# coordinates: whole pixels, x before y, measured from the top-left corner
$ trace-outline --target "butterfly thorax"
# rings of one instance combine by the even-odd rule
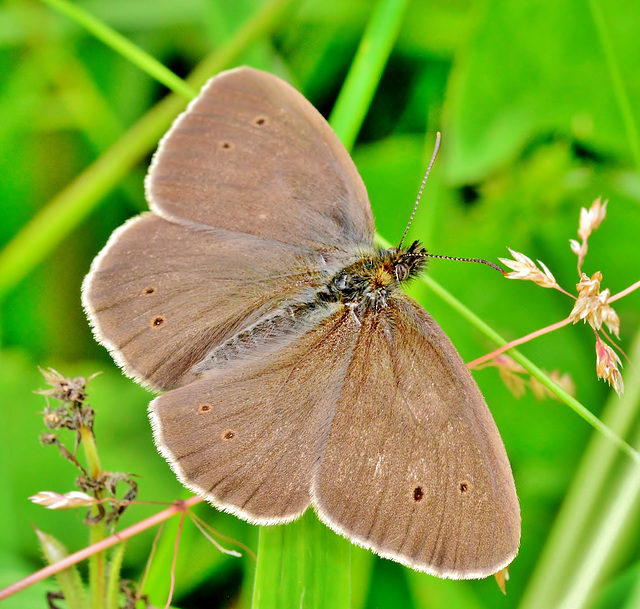
[[[418,275],[424,267],[426,250],[417,240],[407,248],[397,248],[383,249],[371,255],[365,255],[336,273],[322,290],[318,292],[318,298],[325,302],[340,302],[352,308],[359,316],[370,309],[380,309],[386,306],[389,295],[403,283]]]

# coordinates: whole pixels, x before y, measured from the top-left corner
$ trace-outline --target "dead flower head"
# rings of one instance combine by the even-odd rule
[[[85,493],[77,491],[73,491],[63,494],[50,491],[42,491],[28,498],[35,504],[41,505],[49,509],[69,509],[79,507],[89,506],[97,503],[97,499]]]
[[[588,211],[585,207],[581,208],[578,235],[581,239],[586,241],[593,231],[593,230],[597,229],[606,216],[606,209],[608,200],[602,201],[601,197],[598,197],[592,204]]]
[[[590,279],[586,274],[582,274],[581,280],[576,286],[579,293],[579,296],[568,318],[575,324],[580,320],[582,320],[591,325],[594,330],[599,331],[604,324],[619,338],[620,319],[614,309],[607,303],[610,296],[610,290],[606,289],[600,292],[600,284],[602,279],[602,275],[598,270]]]
[[[545,264],[538,259],[539,269],[532,260],[525,255],[510,248],[507,248],[513,257],[513,259],[499,258],[500,261],[512,270],[506,277],[512,279],[530,280],[542,287],[549,288],[557,288],[558,286],[554,276]]]
[[[613,349],[604,343],[598,335],[596,342],[597,368],[597,376],[609,383],[620,397],[624,391],[624,385],[620,371],[622,364],[620,359]]]
[[[94,378],[97,374],[91,375],[89,378],[79,377],[72,378],[64,376],[52,368],[47,369],[49,370],[40,369],[46,381],[50,385],[50,389],[36,391],[36,393],[51,397],[57,401],[71,403],[83,403],[86,399],[86,386],[88,382]]]
[[[523,254],[509,249],[514,260],[501,258],[501,262],[512,270],[506,277],[512,279],[528,280],[546,288],[554,288],[575,299],[573,308],[567,319],[532,333],[523,339],[514,342],[516,345],[556,329],[571,322],[575,324],[581,320],[591,326],[596,333],[597,375],[611,384],[620,395],[624,389],[619,369],[620,359],[611,348],[603,343],[601,334],[606,336],[603,325],[616,337],[620,338],[620,320],[616,312],[609,303],[617,300],[640,287],[640,280],[612,297],[609,289],[601,290],[602,273],[598,271],[590,277],[582,272],[581,268],[588,249],[588,239],[606,217],[607,202],[598,197],[591,205],[589,209],[581,208],[578,231],[579,240],[570,239],[571,250],[578,256],[578,273],[580,280],[576,286],[578,294],[577,298],[559,285],[550,270],[541,262],[534,263],[530,258]],[[508,378],[513,391],[519,393],[523,391],[522,382],[511,377],[517,376],[514,370],[506,370],[501,373]],[[532,386],[533,393],[540,393],[544,390]]]

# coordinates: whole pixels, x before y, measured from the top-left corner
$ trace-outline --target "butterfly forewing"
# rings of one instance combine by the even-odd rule
[[[226,72],[210,80],[198,97],[175,123],[163,140],[154,158],[147,182],[147,192],[152,208],[165,216],[186,219],[206,225],[274,239],[320,251],[340,249],[352,251],[354,245],[371,244],[374,231],[371,211],[365,187],[350,157],[325,120],[299,92],[275,76],[248,67]]]
[[[105,344],[128,373],[152,387],[167,389],[196,379],[190,369],[212,349],[288,300],[307,297],[324,282],[331,271],[324,257],[280,242],[252,236],[243,236],[224,230],[199,228],[168,221],[152,213],[136,218],[117,231],[95,262],[84,286],[83,298],[98,339]]]

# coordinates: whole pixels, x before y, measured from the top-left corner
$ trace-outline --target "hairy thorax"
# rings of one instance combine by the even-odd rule
[[[372,255],[364,256],[335,274],[328,284],[318,291],[317,296],[321,302],[338,302],[350,307],[356,317],[360,317],[370,309],[378,310],[386,306],[389,295],[403,283],[418,275],[424,267],[426,251],[416,240],[407,249],[393,248],[379,251]]]

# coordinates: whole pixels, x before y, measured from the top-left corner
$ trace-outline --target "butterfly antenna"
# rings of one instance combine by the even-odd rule
[[[506,271],[499,266],[490,261],[484,259],[470,258],[455,257],[440,255],[431,254],[427,252],[421,255],[425,257],[435,258],[449,260],[467,262],[479,263],[484,264],[490,267],[499,272],[503,275],[507,275]]]
[[[412,212],[408,223],[398,246],[398,249],[400,249],[411,225],[418,207],[426,182],[439,150],[441,138],[441,133],[437,131],[436,139],[432,156],[424,177]]]

